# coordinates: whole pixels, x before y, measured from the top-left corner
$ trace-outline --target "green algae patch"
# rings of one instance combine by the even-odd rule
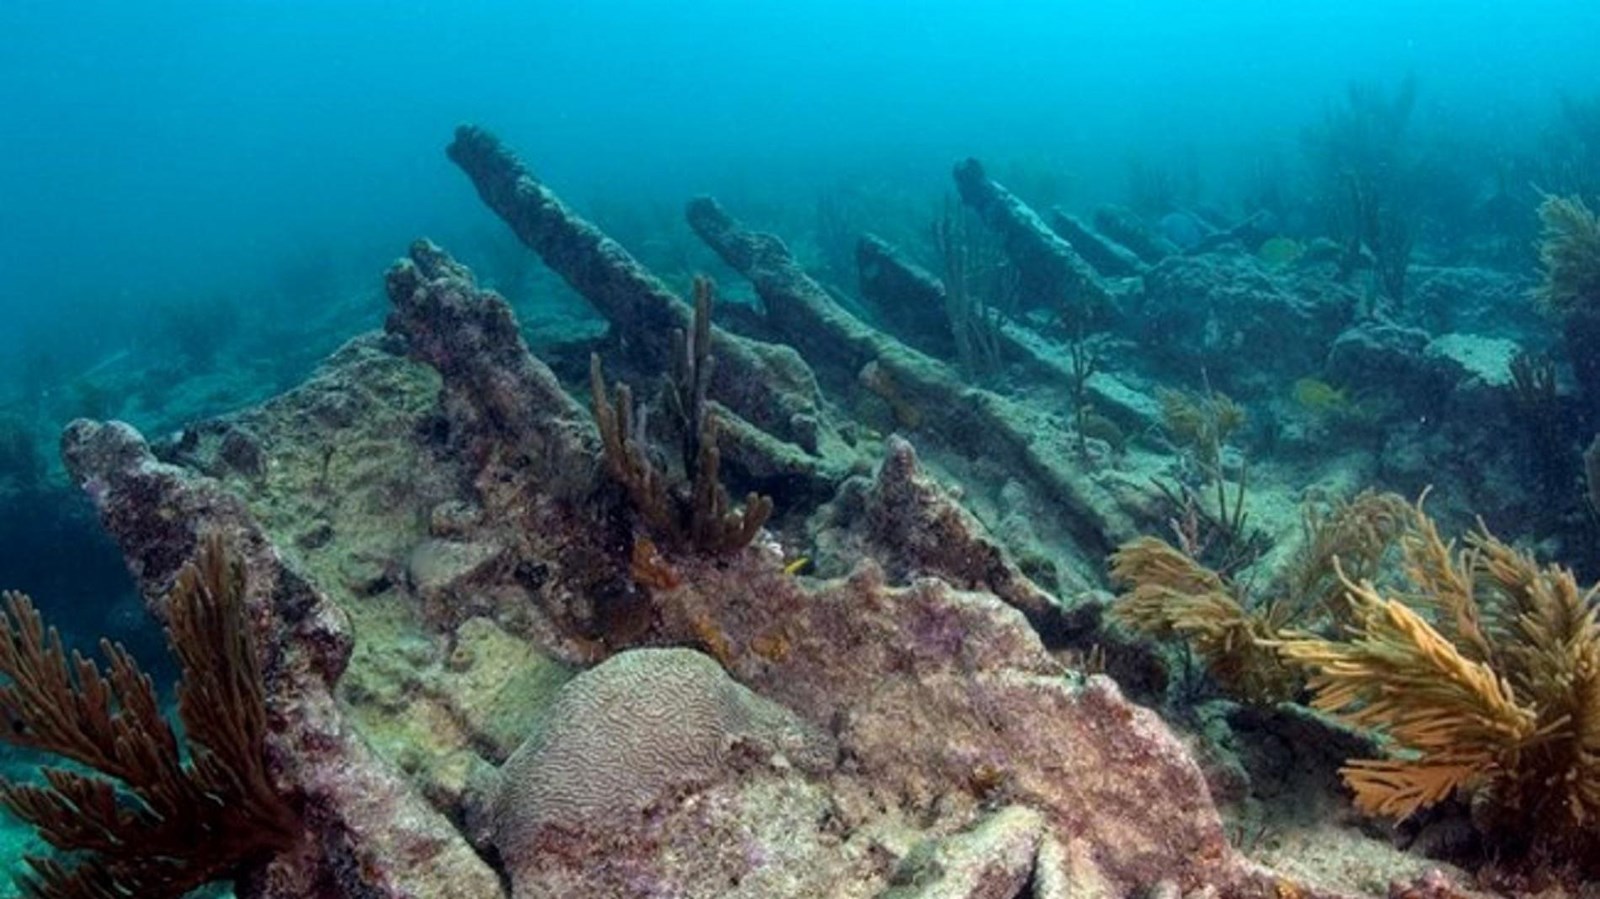
[[[550,702],[558,688],[573,676],[575,670],[538,652],[530,643],[508,633],[487,618],[473,618],[463,623],[456,631],[456,643],[445,664],[452,674],[440,680],[442,696],[495,761],[504,760],[528,734],[537,716]]]

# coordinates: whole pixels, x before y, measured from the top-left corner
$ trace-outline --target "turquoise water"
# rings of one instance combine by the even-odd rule
[[[493,128],[549,183],[676,287],[715,261],[686,230],[680,209],[689,196],[712,194],[752,224],[782,234],[810,268],[851,299],[853,273],[828,228],[866,226],[914,245],[949,194],[951,163],[972,155],[1028,202],[1081,212],[1120,203],[1181,244],[1187,215],[1235,223],[1262,214],[1265,232],[1301,247],[1333,233],[1345,175],[1358,171],[1407,214],[1416,261],[1431,266],[1483,267],[1534,280],[1537,190],[1593,195],[1600,186],[1600,4],[1577,2],[1102,2],[628,2],[18,3],[0,5],[0,485],[0,587],[28,590],[79,647],[105,634],[130,644],[164,684],[174,676],[117,556],[54,458],[59,428],[77,416],[127,419],[153,436],[262,400],[296,383],[342,342],[383,322],[382,269],[421,234],[439,241],[509,296],[537,340],[587,316],[583,304],[507,236],[442,152],[457,123]],[[24,835],[0,820],[0,858],[13,858]]]
[[[143,320],[164,304],[225,299],[250,312],[262,303],[312,302],[307,285],[365,284],[407,240],[425,232],[444,243],[484,227],[476,202],[441,156],[452,126],[466,120],[490,126],[535,161],[540,175],[583,203],[676,204],[696,192],[794,199],[840,180],[874,177],[941,190],[949,162],[964,156],[1049,165],[1080,204],[1122,198],[1130,156],[1158,169],[1197,168],[1210,195],[1222,198],[1272,156],[1292,163],[1302,133],[1355,81],[1390,87],[1411,73],[1419,83],[1418,130],[1509,153],[1548,124],[1561,96],[1585,97],[1600,88],[1591,46],[1600,11],[1579,1],[1336,4],[1135,2],[1084,4],[641,2],[617,4],[430,3],[426,2],[5,4],[0,17],[8,48],[0,60],[0,99],[8,119],[0,184],[1,313],[17,326],[0,330],[0,358],[16,363],[19,351],[42,340],[68,375],[132,345]]]
[[[455,123],[478,121],[520,149],[548,182],[659,269],[695,262],[678,210],[686,197],[710,192],[758,224],[783,230],[811,262],[827,262],[826,248],[808,238],[824,195],[867,212],[914,210],[923,220],[947,192],[950,162],[975,155],[1028,200],[1083,210],[1157,191],[1237,214],[1269,192],[1287,200],[1283,230],[1304,238],[1322,226],[1306,205],[1307,133],[1343,107],[1352,84],[1383,95],[1415,83],[1406,149],[1442,175],[1425,188],[1435,223],[1459,220],[1460,210],[1507,184],[1526,205],[1530,172],[1516,165],[1562,138],[1564,104],[1600,95],[1591,36],[1600,30],[1600,8],[1579,2],[1349,3],[1313,7],[1273,2],[1055,4],[643,2],[619,4],[424,3],[9,3],[0,8],[0,108],[6,111],[0,178],[0,425],[33,441],[33,465],[54,477],[54,433],[71,416],[120,417],[159,434],[197,416],[251,403],[299,379],[329,350],[382,316],[376,274],[412,239],[425,233],[500,281],[513,281],[526,258],[488,217],[441,152]],[[61,591],[0,555],[0,583]],[[1525,250],[1533,222],[1525,207],[1507,243]],[[924,223],[876,222],[878,230],[922,235]],[[0,469],[20,467],[14,453],[0,452]],[[551,288],[540,303],[573,302]]]

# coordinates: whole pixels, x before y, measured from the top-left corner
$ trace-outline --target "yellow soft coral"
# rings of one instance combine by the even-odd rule
[[[1387,596],[1369,581],[1344,581],[1353,616],[1348,633],[1333,638],[1305,637],[1284,641],[1279,648],[1287,660],[1310,668],[1314,705],[1353,725],[1378,730],[1393,743],[1388,758],[1351,760],[1343,772],[1363,811],[1404,818],[1461,790],[1479,799],[1479,819],[1501,837],[1585,858],[1594,848],[1600,813],[1600,625],[1595,600],[1600,588],[1580,589],[1571,571],[1556,565],[1543,565],[1483,530],[1469,537],[1462,550],[1443,540],[1432,521],[1420,512],[1402,539],[1407,589]]]
[[[1543,282],[1535,289],[1535,298],[1547,309],[1559,315],[1570,314],[1584,308],[1600,307],[1600,221],[1579,196],[1561,197],[1547,194],[1538,211],[1543,227],[1539,248],[1540,258],[1543,265]]]
[[[1123,591],[1112,611],[1115,618],[1136,630],[1157,637],[1182,639],[1198,654],[1220,686],[1236,699],[1265,704],[1291,699],[1300,687],[1299,673],[1279,659],[1276,642],[1290,636],[1290,624],[1304,632],[1349,618],[1335,566],[1341,561],[1348,570],[1364,573],[1376,570],[1412,514],[1411,506],[1397,495],[1367,491],[1352,499],[1307,509],[1304,516],[1304,541],[1289,566],[1285,580],[1265,599],[1252,600],[1245,589],[1182,550],[1154,537],[1140,537],[1123,545],[1110,557],[1112,583]]]

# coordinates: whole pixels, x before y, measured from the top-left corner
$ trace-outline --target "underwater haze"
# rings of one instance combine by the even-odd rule
[[[536,170],[576,198],[673,202],[699,192],[810,190],[864,172],[933,183],[960,157],[1046,159],[1089,200],[1118,195],[1130,154],[1158,167],[1200,160],[1229,174],[1288,144],[1354,81],[1391,85],[1414,74],[1426,109],[1461,132],[1514,142],[1538,127],[1562,94],[1583,95],[1600,84],[1593,48],[1600,10],[1584,2],[1448,2],[787,3],[727,2],[524,3],[324,2],[4,4],[0,88],[6,123],[0,179],[0,262],[3,359],[60,353],[69,372],[115,350],[152,307],[193,297],[227,297],[244,306],[266,301],[276,276],[315,255],[335,258],[340,272],[373,272],[416,234],[447,236],[478,226],[476,205],[438,149],[457,121],[485,122],[535,156]]]
[[[122,643],[154,676],[146,718],[182,718],[180,778],[199,778],[207,723],[167,687],[180,677],[237,687],[238,768],[192,793],[208,833],[244,848],[154,853],[157,874],[57,845],[84,876],[107,876],[96,895],[176,895],[292,855],[302,883],[371,875],[409,896],[636,895],[603,879],[662,874],[651,895],[888,895],[929,874],[916,859],[1009,801],[1039,817],[1028,846],[1062,839],[1105,864],[1108,894],[1460,895],[1426,874],[1437,863],[1455,882],[1540,891],[1600,884],[1600,4],[1592,0],[0,0],[0,588],[26,591],[70,646]],[[479,768],[528,773],[525,794],[559,780],[516,730],[551,708],[582,718],[584,678],[619,659],[838,746],[794,793],[835,803],[801,822],[762,819],[741,859],[677,846],[613,865],[594,848],[670,845],[630,834],[561,843],[584,862],[558,872],[540,847],[549,822],[583,828],[592,807],[513,811],[477,834]],[[26,605],[0,608],[0,873],[44,855],[50,809],[9,801],[8,784],[60,753],[109,774],[12,687],[28,681]],[[256,666],[239,640],[177,662],[149,606],[208,532],[211,572],[270,579],[250,610],[277,627]],[[588,761],[624,743],[581,720],[553,724],[550,754]],[[1134,740],[1141,762],[1058,763],[1049,743]],[[394,813],[430,833],[332,831],[377,783],[372,814]],[[894,834],[854,856],[806,829],[859,813],[858,832]],[[1039,678],[1033,697],[961,717],[999,674]],[[107,806],[151,829],[154,805],[125,777]],[[370,839],[357,866],[290,851]],[[707,814],[793,812],[783,801],[706,802]],[[1081,672],[1114,722],[1085,721]],[[117,468],[148,448],[166,481]],[[446,863],[386,851],[394,845],[445,847]],[[1081,845],[1073,790],[1095,801]],[[337,772],[288,804],[271,794]],[[1350,661],[1381,643],[1393,668]],[[696,835],[657,806],[662,833]]]

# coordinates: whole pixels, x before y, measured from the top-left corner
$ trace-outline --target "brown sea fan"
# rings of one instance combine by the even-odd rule
[[[0,782],[0,803],[36,828],[42,838],[69,856],[27,859],[33,873],[18,875],[23,894],[41,899],[87,899],[112,896],[175,897],[291,845],[299,833],[298,819],[268,778],[264,756],[266,721],[263,686],[244,608],[242,570],[216,537],[204,542],[200,557],[180,572],[168,601],[169,637],[183,669],[178,702],[186,745],[163,717],[152,682],[122,646],[102,641],[106,669],[74,652],[69,659],[57,631],[46,626],[26,595],[7,593],[0,624],[0,719],[6,726],[1,739],[68,759],[92,771],[46,768],[44,786]]]

